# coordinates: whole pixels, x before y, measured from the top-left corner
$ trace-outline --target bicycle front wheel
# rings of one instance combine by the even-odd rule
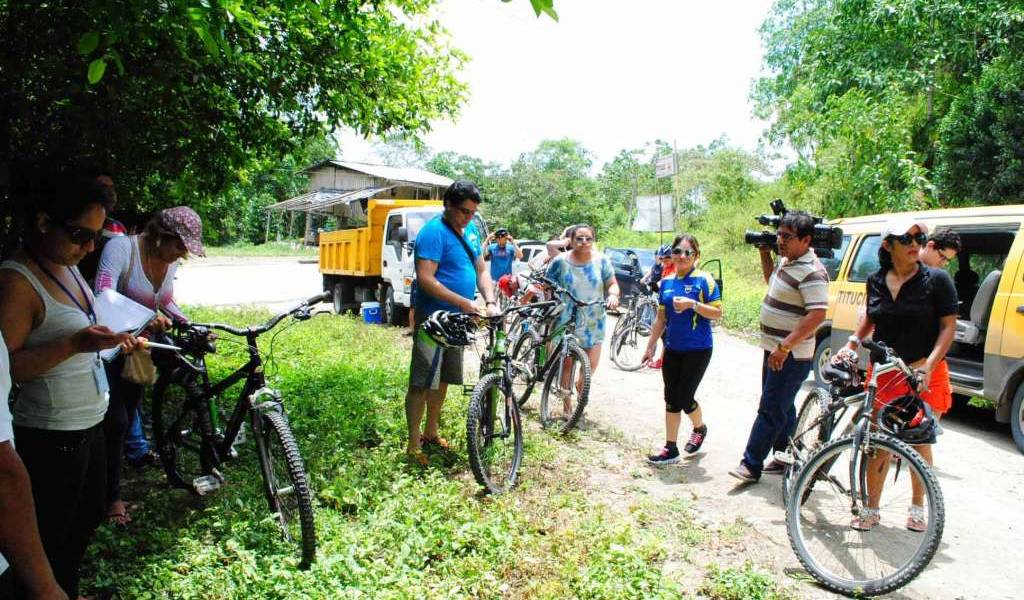
[[[290,427],[284,414],[274,410],[269,410],[258,415],[258,423],[253,426],[267,501],[286,541],[300,548],[300,568],[305,569],[315,560],[316,540],[312,495],[302,458]]]
[[[569,347],[568,352],[555,359],[555,363],[548,368],[540,400],[540,419],[542,427],[564,434],[576,427],[582,417],[588,400],[591,381],[591,367],[587,353],[576,345]],[[556,361],[561,360],[561,365]]]
[[[809,392],[800,406],[792,444],[789,450],[794,462],[785,469],[782,475],[782,498],[784,504],[788,502],[790,490],[799,473],[803,464],[816,449],[828,441],[832,430],[832,418],[821,419],[828,412],[830,397],[822,389],[816,388]],[[813,424],[815,431],[809,430]]]
[[[611,340],[611,357],[614,364],[620,369],[626,371],[636,371],[644,365],[642,361],[650,338],[650,328],[646,327],[635,318],[627,317],[629,321]]]
[[[794,483],[790,498],[800,498],[813,485],[814,489],[804,502],[788,502],[786,510],[787,529],[792,548],[807,571],[826,587],[842,594],[871,596],[888,593],[907,584],[927,566],[939,546],[944,526],[944,502],[937,479],[925,460],[906,443],[886,435],[871,433],[861,448],[855,447],[855,435],[848,435],[829,442],[809,457]],[[852,506],[862,507],[862,494],[879,493],[879,522],[867,531],[852,529]],[[907,511],[912,499],[912,481],[915,477],[923,489],[924,532],[907,530]],[[851,464],[855,465],[854,481],[851,486]],[[875,487],[871,482],[872,478],[879,482]],[[867,480],[867,491],[861,488]]]
[[[490,373],[480,380],[475,387],[469,405],[467,423],[467,446],[470,465],[476,481],[491,494],[502,494],[515,486],[523,454],[523,435],[520,415],[517,403],[505,385],[501,373]]]
[[[212,474],[217,463],[215,451],[204,434],[210,430],[208,407],[189,397],[184,387],[178,383],[165,379],[159,379],[153,387],[152,416],[155,446],[169,485],[198,494],[195,483],[200,478]]]

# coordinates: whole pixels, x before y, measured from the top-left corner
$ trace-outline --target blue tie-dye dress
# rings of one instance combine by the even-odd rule
[[[577,264],[571,261],[569,252],[552,259],[547,271],[547,276],[562,287],[571,291],[576,298],[582,301],[600,300],[605,297],[605,283],[614,277],[614,271],[609,259],[601,253],[594,251],[589,263]],[[605,335],[605,309],[602,304],[579,309],[576,333],[582,348],[589,349],[603,342]],[[566,323],[570,319],[571,312],[568,308],[561,313],[559,325]],[[571,302],[566,297],[565,302]]]

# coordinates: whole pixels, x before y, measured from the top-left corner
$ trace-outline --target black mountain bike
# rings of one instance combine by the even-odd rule
[[[290,316],[299,322],[312,317],[311,306],[330,298],[328,293],[311,298],[290,310],[275,316],[262,325],[239,328],[217,323],[194,323],[176,330],[171,336],[174,346],[154,347],[154,358],[160,368],[160,374],[154,387],[152,411],[155,442],[169,485],[202,495],[212,492],[226,482],[221,470],[226,460],[237,457],[235,445],[243,440],[246,421],[254,440],[267,502],[286,540],[300,547],[300,568],[307,568],[315,558],[316,546],[312,494],[302,459],[287,418],[281,393],[266,386],[263,361],[257,345],[257,338]],[[212,384],[206,364],[206,355],[215,352],[213,330],[245,338],[249,356],[248,361],[221,381]],[[217,401],[230,387],[244,380],[244,386],[226,423]]]
[[[610,348],[610,354],[613,362],[619,369],[627,371],[636,371],[643,366],[642,360],[645,353],[658,307],[657,296],[643,289],[638,289],[634,295],[630,297],[627,308],[618,319],[611,337]]]
[[[501,494],[515,486],[523,454],[523,435],[519,407],[512,392],[512,374],[514,370],[507,349],[505,322],[506,317],[521,311],[552,306],[557,302],[550,301],[542,303],[508,308],[500,315],[492,317],[481,317],[488,330],[488,352],[481,364],[481,378],[473,388],[467,416],[467,445],[470,465],[476,481],[492,494]]]

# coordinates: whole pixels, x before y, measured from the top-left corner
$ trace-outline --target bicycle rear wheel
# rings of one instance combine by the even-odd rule
[[[300,551],[300,568],[305,569],[315,560],[316,540],[312,495],[301,455],[285,415],[275,409],[257,414],[253,424],[259,461],[264,483],[264,489],[269,506],[287,542],[297,545]]]
[[[537,357],[540,351],[542,341],[540,335],[533,331],[523,331],[514,342],[510,355],[513,365],[510,375],[513,383],[512,393],[519,407],[524,407],[531,395],[537,380]]]
[[[787,466],[782,475],[782,498],[784,504],[788,502],[790,490],[803,464],[816,449],[828,441],[832,430],[832,418],[820,419],[823,415],[827,413],[830,402],[829,396],[822,389],[816,388],[807,394],[800,407],[794,435],[794,440],[789,450],[794,462]],[[808,431],[811,425],[815,426],[816,431]]]
[[[871,463],[867,454],[855,446],[854,435],[848,435],[827,443],[810,456],[796,479],[791,492],[791,498],[800,498],[811,485],[815,492],[804,502],[789,502],[786,511],[787,529],[792,547],[803,566],[828,589],[845,594],[870,596],[888,593],[907,584],[927,566],[939,545],[944,527],[944,503],[937,479],[923,458],[904,442],[885,435],[870,433],[868,441],[871,455],[896,457],[896,465],[890,466],[888,458]],[[861,496],[861,484],[868,468],[889,469],[879,504],[880,521],[869,532],[851,529],[851,460],[857,460],[860,467],[855,474],[857,495]],[[918,477],[924,489],[925,532],[917,532],[905,529],[907,510],[911,503],[911,477]]]
[[[634,316],[624,317],[630,321],[611,339],[611,357],[614,364],[620,369],[626,371],[636,371],[644,365],[642,361],[650,338],[650,328],[643,326]]]
[[[521,419],[517,403],[505,386],[500,373],[490,373],[480,380],[475,387],[469,405],[467,421],[467,446],[470,465],[476,481],[490,493],[497,495],[508,491],[516,485],[518,471],[523,457],[523,437]]]
[[[209,428],[209,415],[204,413],[204,406],[189,397],[184,387],[178,383],[159,378],[154,387],[152,405],[152,420],[156,449],[169,484],[174,487],[198,493],[194,483],[198,478],[212,474],[217,463],[215,451],[203,435],[203,431]]]
[[[580,421],[589,398],[589,390],[591,382],[591,367],[587,353],[577,346],[571,346],[566,356],[556,358],[547,371],[540,401],[540,420],[543,427],[564,434],[572,430]],[[562,369],[558,364],[557,360],[562,360]],[[555,411],[561,410],[561,415],[556,415]]]

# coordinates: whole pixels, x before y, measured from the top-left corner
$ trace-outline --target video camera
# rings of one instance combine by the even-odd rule
[[[842,229],[825,224],[823,218],[818,216],[812,216],[814,223],[811,246],[819,258],[830,258],[834,256],[833,250],[841,247],[842,239]],[[758,231],[746,230],[744,237],[744,242],[751,245],[768,247],[778,252],[776,232],[766,230]],[[782,218],[788,211],[782,199],[776,199],[769,202],[773,215],[761,215],[755,218],[761,226],[770,226],[776,229],[778,228]]]

